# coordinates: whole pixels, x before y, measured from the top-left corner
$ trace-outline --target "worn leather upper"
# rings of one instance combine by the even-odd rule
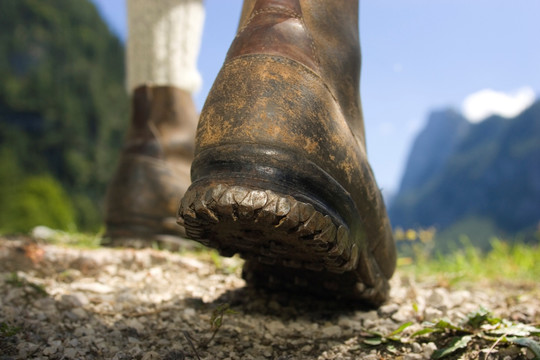
[[[294,0],[258,0],[245,2],[237,36],[231,46],[224,65],[207,99],[198,127],[195,162],[199,161],[200,166],[192,168],[192,180],[196,181],[205,162],[214,157],[220,158],[220,150],[235,145],[263,147],[281,154],[295,153],[335,179],[354,200],[360,218],[349,218],[349,227],[362,230],[358,237],[375,257],[385,275],[389,277],[394,272],[396,255],[390,226],[383,201],[367,159],[359,92],[360,53],[358,39],[358,3],[351,0],[314,1]],[[337,207],[333,198],[329,197],[322,201]]]

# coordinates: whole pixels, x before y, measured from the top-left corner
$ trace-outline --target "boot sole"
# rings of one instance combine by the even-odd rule
[[[237,253],[252,264],[244,269],[244,277],[251,285],[313,293],[319,295],[356,300],[377,306],[387,299],[389,289],[388,282],[373,259],[364,248],[360,250],[347,225],[330,210],[322,208],[319,200],[306,202],[273,190],[269,184],[250,179],[233,178],[228,180],[222,178],[216,181],[201,180],[191,185],[181,203],[178,215],[183,219],[187,237],[218,250],[223,256],[231,256]],[[308,198],[304,195],[299,197],[303,199]]]

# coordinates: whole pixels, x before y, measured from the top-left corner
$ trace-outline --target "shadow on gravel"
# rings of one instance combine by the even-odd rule
[[[343,300],[327,299],[320,299],[313,295],[294,293],[287,291],[268,290],[256,289],[249,287],[228,290],[210,304],[217,306],[221,304],[228,303],[232,309],[240,311],[246,314],[257,315],[274,316],[282,320],[305,316],[313,317],[326,318],[330,319],[360,311],[369,311],[374,309],[360,303]]]

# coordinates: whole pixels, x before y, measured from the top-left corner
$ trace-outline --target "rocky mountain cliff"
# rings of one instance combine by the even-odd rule
[[[510,119],[494,116],[476,124],[469,123],[459,114],[451,110],[438,111],[431,114],[426,128],[418,135],[408,159],[400,190],[388,208],[393,225],[405,228],[436,226],[440,231],[469,218],[489,219],[500,231],[509,234],[534,231],[540,221],[540,100],[514,118]]]
[[[418,136],[411,151],[406,167],[407,170],[402,179],[399,192],[406,192],[424,187],[442,168],[455,149],[457,145],[467,133],[469,129],[469,124],[465,118],[457,112],[451,109],[436,111],[430,115],[427,125]]]

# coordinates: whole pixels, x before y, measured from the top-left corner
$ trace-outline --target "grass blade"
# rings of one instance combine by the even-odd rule
[[[413,322],[408,322],[403,324],[400,327],[386,336],[389,338],[400,333],[407,328],[412,325],[413,325]]]
[[[465,348],[472,339],[472,335],[466,335],[468,336],[458,337],[454,338],[454,339],[447,348],[439,349],[434,352],[432,356],[433,359],[440,359],[455,352],[460,349]]]

